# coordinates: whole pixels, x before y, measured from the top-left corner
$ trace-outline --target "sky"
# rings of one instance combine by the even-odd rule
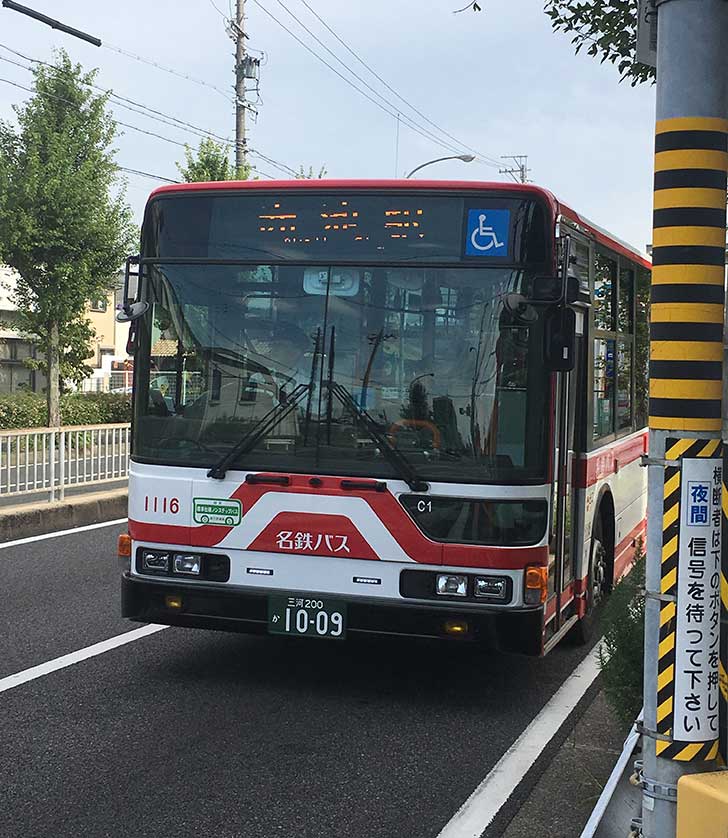
[[[392,178],[436,157],[475,150],[492,163],[447,161],[422,172],[428,178],[499,181],[509,178],[498,171],[502,155],[527,154],[531,181],[547,188],[581,214],[642,250],[650,240],[655,88],[621,83],[614,67],[573,51],[568,36],[552,32],[539,0],[478,0],[484,11],[453,13],[465,0],[246,0],[247,46],[262,58],[257,122],[249,122],[248,146],[276,163],[250,156],[262,176],[286,177],[277,166],[326,168],[329,178]],[[99,49],[0,6],[0,44],[38,60],[52,60],[54,48],[62,47],[87,68],[99,68],[98,83],[116,93],[224,138],[234,134],[232,94],[234,46],[225,30],[230,0],[125,0],[124,4],[83,0],[22,0],[24,4],[102,39]],[[200,136],[115,106],[114,117],[136,128],[122,127],[117,142],[119,165],[178,180],[176,162],[184,159],[184,143],[197,144]],[[390,103],[367,91],[381,109],[352,88],[295,40],[271,15],[350,79],[348,72],[290,16],[289,11]],[[127,199],[139,221],[149,192],[161,182],[128,173]],[[12,107],[31,95],[0,80],[0,119],[13,120]],[[306,7],[307,3],[402,99],[371,75]],[[0,78],[30,87],[32,74],[0,59]],[[119,53],[118,48],[206,83],[198,84]],[[407,127],[407,116],[440,139],[447,148]],[[0,46],[0,58],[26,63]],[[397,111],[402,114],[397,142]],[[163,135],[162,140],[134,128]]]

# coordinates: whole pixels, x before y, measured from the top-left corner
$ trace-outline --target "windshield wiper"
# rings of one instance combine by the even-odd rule
[[[413,492],[425,492],[429,490],[429,484],[420,477],[412,464],[386,437],[379,429],[376,423],[364,408],[360,407],[346,388],[331,379],[324,384],[334,396],[347,408],[352,412],[369,435],[380,447],[381,453],[394,470],[407,484]]]
[[[242,438],[208,471],[207,476],[214,479],[224,479],[227,470],[233,461],[252,450],[269,432],[283,421],[297,406],[309,392],[309,384],[299,384],[286,399],[286,401],[275,406],[244,434]]]

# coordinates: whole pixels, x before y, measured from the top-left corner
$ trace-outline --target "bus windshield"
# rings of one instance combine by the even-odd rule
[[[211,468],[244,439],[239,455],[228,467],[243,470],[312,473],[401,479],[391,448],[423,479],[440,483],[537,482],[546,478],[549,377],[542,362],[543,327],[536,308],[521,312],[508,303],[508,295],[528,292],[533,273],[517,266],[438,266],[297,264],[225,264],[166,262],[161,259],[145,266],[144,295],[151,307],[139,325],[133,454],[139,461]]]

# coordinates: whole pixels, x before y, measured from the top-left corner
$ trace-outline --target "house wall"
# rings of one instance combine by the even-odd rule
[[[0,393],[24,391],[43,392],[46,387],[46,378],[42,373],[29,369],[25,363],[26,358],[40,356],[41,348],[21,333],[17,325],[18,317],[17,310],[11,299],[15,283],[15,273],[5,266],[0,265]],[[126,343],[128,336],[128,325],[116,324],[115,313],[118,292],[111,292],[105,299],[93,301],[88,309],[88,316],[97,335],[89,349],[88,363],[94,370],[90,379],[84,383],[84,390],[109,390],[112,360],[124,360],[128,357],[126,353]]]

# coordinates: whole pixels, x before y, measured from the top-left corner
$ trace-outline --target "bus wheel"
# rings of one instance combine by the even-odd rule
[[[611,591],[611,581],[609,549],[603,534],[602,518],[600,514],[595,525],[592,538],[589,572],[586,591],[586,614],[578,621],[569,634],[570,640],[576,645],[585,645],[591,640],[601,605],[605,602]]]

